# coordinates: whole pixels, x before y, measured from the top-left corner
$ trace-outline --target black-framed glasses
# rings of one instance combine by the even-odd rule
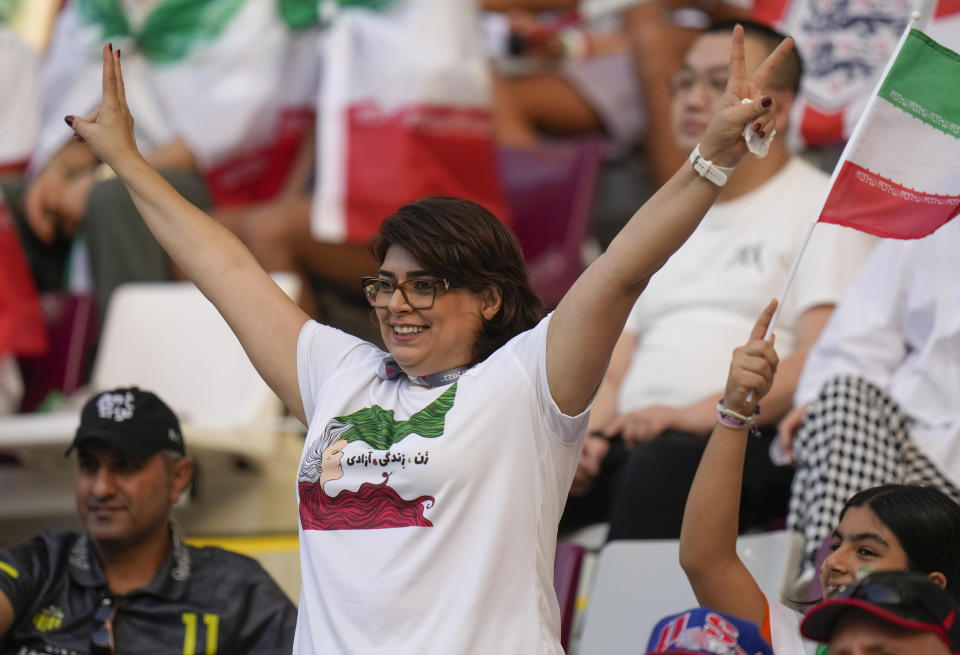
[[[452,286],[448,279],[425,278],[410,279],[401,283],[391,280],[372,276],[361,278],[362,288],[365,297],[372,307],[381,308],[387,307],[395,292],[399,289],[403,298],[410,307],[416,309],[429,309],[433,306],[438,291],[449,290]]]
[[[90,642],[90,655],[113,655],[116,651],[116,646],[113,628],[113,623],[117,613],[117,604],[115,600],[108,597],[104,597],[95,611],[93,617],[95,623]]]

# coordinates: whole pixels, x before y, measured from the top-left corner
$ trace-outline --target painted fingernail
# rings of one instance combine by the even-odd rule
[[[761,138],[765,138],[765,131],[759,129],[758,134],[760,137]]]
[[[114,51],[113,50],[112,43],[108,43],[108,47],[110,52]]]
[[[758,121],[757,123],[754,123],[752,127],[753,131],[757,132],[761,129],[761,125]]]
[[[116,50],[118,59],[120,58],[121,54],[121,52],[119,48],[118,47],[117,52]]]
[[[766,96],[762,98],[760,102],[761,106],[765,108],[770,106],[772,103],[772,99],[770,96]]]
[[[74,117],[70,115],[69,115],[64,118],[64,119],[67,125],[71,127],[73,126],[74,121]]]

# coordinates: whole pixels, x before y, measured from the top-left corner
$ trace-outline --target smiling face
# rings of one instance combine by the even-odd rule
[[[908,570],[909,559],[899,540],[868,506],[849,506],[833,536],[833,551],[826,559],[821,569],[821,578],[823,586],[823,597],[827,598],[846,586],[851,585],[872,571],[887,570]]]
[[[472,363],[475,346],[484,318],[492,318],[499,308],[499,295],[492,291],[485,294],[476,294],[461,288],[438,290],[433,306],[429,309],[413,309],[399,291],[394,292],[387,307],[375,309],[382,337],[387,348],[407,375],[422,376],[447,370]],[[437,279],[426,272],[405,248],[394,244],[389,248],[377,276],[399,283],[414,279]]]
[[[189,484],[192,470],[188,460],[182,459],[171,465],[166,462],[162,453],[157,453],[142,462],[126,460],[111,448],[96,442],[79,446],[77,471],[75,477],[75,497],[78,513],[91,537],[102,547],[113,550],[121,550],[158,535],[165,539],[170,509]]]
[[[713,115],[721,106],[720,101],[727,83],[731,41],[729,34],[717,33],[706,33],[696,39],[685,57],[682,66],[671,79],[672,100],[671,105],[671,124],[674,137],[680,150],[688,152],[701,142],[708,123]],[[756,69],[768,54],[766,46],[758,39],[747,35],[744,42],[746,67],[748,74]]]

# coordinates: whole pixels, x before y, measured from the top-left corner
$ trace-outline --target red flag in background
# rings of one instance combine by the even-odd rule
[[[47,348],[46,330],[34,282],[21,249],[19,238],[2,195],[0,195],[0,356],[11,354],[19,356],[30,356],[43,354]]]
[[[318,118],[319,158],[312,221],[313,235],[328,242],[364,242],[376,234],[381,220],[406,203],[428,195],[453,195],[477,202],[505,220],[506,205],[499,181],[492,123],[489,74],[480,39],[474,0],[399,0],[380,10],[384,2],[367,2],[368,8],[350,7],[336,16],[326,39]]]
[[[794,37],[805,66],[805,73],[800,95],[794,105],[789,138],[794,147],[841,143],[849,137],[865,107],[875,85],[894,50],[912,12],[926,10],[930,16],[925,33],[943,45],[954,50],[960,49],[960,0],[775,0],[754,0],[754,18]]]

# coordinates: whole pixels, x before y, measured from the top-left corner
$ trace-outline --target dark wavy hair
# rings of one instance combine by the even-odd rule
[[[840,521],[850,507],[868,507],[896,536],[907,555],[909,570],[925,574],[938,571],[946,576],[946,590],[960,601],[960,505],[936,488],[916,485],[888,484],[863,490],[849,499],[840,514]]]
[[[516,335],[535,326],[545,314],[544,305],[532,289],[521,249],[516,237],[493,214],[477,203],[453,197],[431,196],[403,206],[383,221],[372,247],[373,255],[382,264],[390,247],[396,245],[406,249],[426,272],[450,281],[453,286],[479,293],[491,286],[499,289],[502,301],[498,313],[490,320],[484,320],[473,351],[473,364],[482,361]]]

